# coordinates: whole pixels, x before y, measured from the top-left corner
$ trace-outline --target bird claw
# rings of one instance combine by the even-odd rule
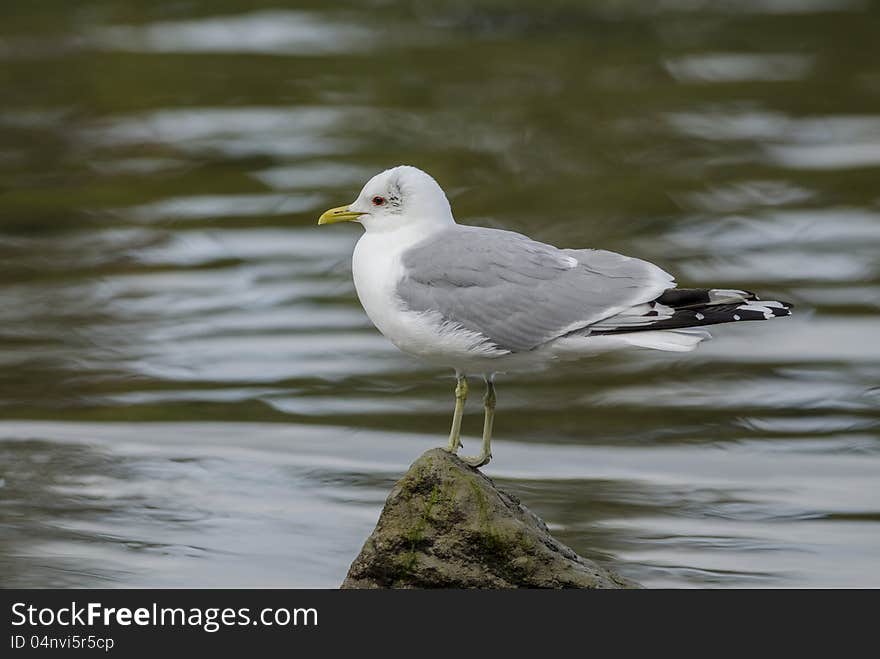
[[[475,456],[462,456],[461,458],[463,462],[470,466],[474,468],[479,468],[486,465],[490,462],[493,454],[489,453],[485,455]]]

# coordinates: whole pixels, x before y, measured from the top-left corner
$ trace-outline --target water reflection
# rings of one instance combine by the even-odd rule
[[[333,22],[321,14],[298,11],[279,11],[275,10],[231,16],[215,16],[194,20],[159,22],[137,27],[116,26],[99,29],[92,37],[100,47],[115,50],[128,50],[163,53],[249,53],[291,55],[323,55],[363,50],[370,45],[372,34],[362,24]]]
[[[8,521],[25,518],[5,540],[4,563],[19,584],[57,572],[68,583],[214,585],[218,568],[231,585],[300,584],[329,587],[340,579],[394,477],[405,464],[405,449],[417,451],[431,445],[427,438],[375,432],[346,438],[340,429],[278,424],[89,424],[4,423],[0,428],[4,443],[4,464],[11,466],[4,503]],[[870,540],[858,527],[880,518],[875,502],[861,501],[851,491],[869,488],[877,468],[864,458],[877,455],[876,442],[863,440],[847,452],[835,438],[817,442],[756,441],[733,446],[608,448],[501,442],[509,466],[495,469],[495,476],[553,521],[554,532],[591,555],[614,563],[654,584],[711,583],[716,585],[802,583],[858,585],[856,568],[822,562],[823,553],[858,554],[845,538]]]
[[[696,56],[687,56],[666,62],[666,69],[678,80],[684,82],[731,82],[754,81],[781,81],[802,79],[808,74],[812,65],[811,57],[793,54],[777,54],[761,55],[726,53],[710,53]]]
[[[81,139],[90,147],[116,148],[128,145],[161,144],[187,155],[208,156],[216,152],[231,158],[258,156],[288,157],[322,155],[341,152],[352,147],[334,135],[334,129],[342,123],[352,119],[352,113],[335,108],[282,108],[244,107],[229,109],[207,107],[182,110],[163,110],[139,116],[115,118],[84,130]]]

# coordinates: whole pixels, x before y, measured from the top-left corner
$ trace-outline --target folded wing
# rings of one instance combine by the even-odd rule
[[[652,263],[602,250],[562,250],[513,232],[477,227],[455,226],[431,236],[403,254],[403,274],[396,291],[406,309],[438,314],[442,322],[460,326],[482,335],[499,347],[512,352],[526,351],[652,301],[674,286],[673,277]]]

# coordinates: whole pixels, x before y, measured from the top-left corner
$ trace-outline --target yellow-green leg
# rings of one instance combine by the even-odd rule
[[[477,468],[488,464],[492,457],[490,444],[491,444],[496,398],[494,384],[490,379],[487,379],[487,386],[486,393],[483,400],[485,413],[481,451],[478,456],[468,457],[462,457],[462,460],[471,466]]]
[[[456,454],[461,446],[460,436],[461,426],[468,390],[468,385],[466,377],[461,374],[457,374],[457,382],[455,390],[455,406],[451,430],[448,444],[446,450],[451,453]]]

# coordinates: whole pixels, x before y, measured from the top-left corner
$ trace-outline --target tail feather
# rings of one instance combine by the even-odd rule
[[[760,299],[753,292],[735,289],[681,288],[674,288],[666,291],[656,299],[657,303],[678,309],[709,306],[719,304],[748,301]]]
[[[671,289],[666,291],[645,309],[640,309],[638,315],[630,313],[607,319],[591,327],[590,335],[618,334],[654,330],[673,330],[749,320],[762,320],[791,315],[792,304],[780,301],[764,301],[752,292],[732,289]]]

